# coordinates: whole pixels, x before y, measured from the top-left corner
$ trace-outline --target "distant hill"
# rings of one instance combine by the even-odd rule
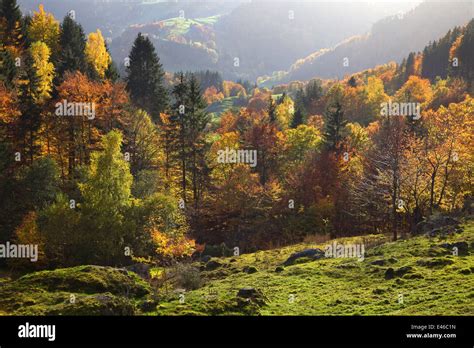
[[[288,71],[275,73],[273,77],[262,78],[260,81],[267,85],[275,84],[297,80],[308,80],[315,77],[326,78],[342,78],[346,75],[392,61],[399,62],[411,52],[422,50],[429,42],[439,38],[452,28],[459,25],[465,25],[473,16],[472,2],[468,1],[456,2],[434,2],[428,1],[421,4],[411,11],[405,14],[388,17],[375,23],[369,33],[347,39],[329,49],[318,50],[304,58],[298,60],[290,67]]]
[[[137,24],[146,24],[180,16],[180,10],[189,18],[193,18],[206,17],[226,13],[239,6],[244,0],[232,0],[227,2],[191,0],[170,1],[156,0],[48,0],[43,2],[47,11],[53,13],[57,19],[62,20],[67,13],[71,10],[75,11],[77,21],[83,26],[86,33],[99,29],[103,32],[104,36],[114,39],[120,36],[129,26]],[[38,6],[41,1],[35,0],[17,0],[24,14],[37,10]]]
[[[219,70],[226,79],[243,79],[253,81],[259,76],[285,69],[297,59],[322,48],[332,46],[348,37],[369,30],[372,24],[384,17],[413,7],[420,0],[412,0],[404,2],[371,4],[362,2],[353,3],[327,2],[259,1],[234,0],[230,1],[202,1],[190,0],[177,2],[140,0],[48,0],[44,7],[61,21],[70,10],[75,10],[77,21],[82,24],[86,33],[100,29],[108,41],[109,48],[115,61],[123,68],[122,62],[127,55],[138,32],[149,35],[166,70],[172,72],[179,70]],[[38,0],[19,0],[24,14],[38,9]],[[237,57],[240,64],[234,64]]]
[[[346,2],[273,1],[272,1],[254,1],[241,5],[217,22],[215,26],[216,34],[216,42],[219,53],[218,69],[224,72],[224,77],[228,78],[236,75],[242,78],[252,80],[263,73],[270,74],[274,71],[285,69],[297,59],[307,55],[319,49],[332,46],[350,36],[368,31],[373,23],[386,16],[413,7],[413,2],[384,3]],[[238,68],[233,68],[233,59],[239,57],[240,64]]]
[[[218,57],[215,40],[215,33],[213,27],[214,23],[219,20],[220,15],[213,15],[215,16],[191,19],[176,17],[163,20],[149,24],[137,24],[129,26],[122,35],[114,40],[110,46],[111,53],[116,61],[121,62],[127,57],[134,40],[137,36],[139,32],[148,36],[154,44],[159,56],[167,71],[188,70],[193,71],[210,69],[215,71]]]

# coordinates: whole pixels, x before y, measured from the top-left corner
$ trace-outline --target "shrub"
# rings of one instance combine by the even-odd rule
[[[176,277],[177,285],[186,289],[187,290],[193,290],[197,289],[202,286],[202,279],[200,273],[198,269],[188,264],[178,263],[176,266]]]

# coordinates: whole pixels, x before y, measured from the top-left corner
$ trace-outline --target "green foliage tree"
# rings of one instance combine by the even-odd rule
[[[4,151],[0,151],[0,159],[2,163],[2,176],[0,176],[0,193],[2,197],[0,204],[0,240],[8,240],[12,235],[14,230],[21,221],[24,215],[31,211],[38,211],[46,207],[53,202],[60,189],[59,169],[55,161],[48,157],[42,157],[34,160],[30,166],[24,166],[13,174],[7,169],[11,164],[11,149],[6,152],[7,148],[3,147]]]
[[[198,208],[199,202],[201,198],[206,178],[207,168],[205,159],[206,145],[204,131],[210,119],[207,113],[204,111],[205,105],[202,95],[199,82],[195,76],[192,74],[189,80],[187,97],[188,103],[188,108],[186,113],[188,133],[187,137],[189,149],[188,167],[190,168],[194,207]]]
[[[309,152],[319,149],[319,147],[322,141],[320,133],[315,127],[301,124],[297,127],[284,131],[285,137],[285,141],[283,155],[282,153],[283,161],[290,167],[296,165],[302,164]]]
[[[22,142],[23,155],[27,160],[26,155],[28,154],[29,162],[33,162],[34,156],[38,153],[37,132],[41,125],[41,107],[40,103],[41,97],[41,82],[36,69],[35,68],[35,61],[30,50],[28,52],[24,61],[25,67],[20,74],[19,101],[20,116],[17,131],[17,136]]]
[[[66,71],[75,71],[77,70],[85,73],[87,68],[85,52],[86,40],[82,26],[68,15],[64,19],[61,26],[60,45],[61,47],[58,68],[58,75],[63,76]]]
[[[81,233],[80,226],[81,213],[71,205],[71,201],[62,193],[58,193],[53,203],[42,210],[38,215],[38,226],[41,234],[45,241],[45,252],[48,262],[53,265],[60,266],[68,266],[75,265],[81,258],[84,252],[94,252],[94,250],[86,249],[81,249],[85,246],[84,239],[90,237],[86,234]],[[81,260],[86,260],[86,257]]]
[[[119,81],[120,75],[119,71],[117,67],[117,66],[113,60],[110,60],[109,64],[105,72],[105,78],[112,81],[113,82],[117,82],[118,79]],[[107,47],[107,51],[109,54],[110,55],[108,48]]]
[[[450,65],[450,50],[453,44],[461,33],[460,28],[455,28],[449,31],[445,36],[440,39],[429,44],[423,51],[422,69],[421,73],[422,77],[427,78],[433,81],[439,76],[443,79],[447,77]],[[405,80],[408,80],[409,74]]]
[[[270,94],[268,101],[268,105],[267,112],[269,119],[270,123],[276,123],[277,119],[276,112],[276,104],[273,99],[272,95]]]
[[[187,202],[187,158],[188,154],[187,139],[187,129],[186,108],[188,93],[188,87],[183,73],[182,72],[178,74],[178,82],[174,87],[172,93],[175,101],[172,108],[172,114],[171,121],[177,125],[174,134],[170,134],[172,151],[178,159],[180,167],[181,179],[181,195],[184,202]]]
[[[331,151],[339,152],[344,136],[344,129],[347,122],[344,118],[344,112],[342,108],[342,103],[343,91],[342,86],[336,84],[329,92],[329,98],[324,115],[324,132],[323,134],[324,144],[327,149]]]
[[[404,80],[406,81],[410,78],[409,77],[415,74],[415,54],[414,52],[410,52],[406,61],[405,72]]]
[[[19,182],[20,188],[23,193],[22,196],[27,204],[29,210],[40,210],[54,200],[54,199],[59,191],[60,182],[59,173],[59,169],[56,162],[51,157],[41,157],[34,161],[31,166],[25,167],[20,171],[19,178]]]
[[[12,46],[18,48],[21,46],[23,38],[22,31],[22,15],[16,0],[2,0],[0,3],[0,26],[1,42],[0,40],[2,46]]]
[[[15,60],[10,50],[2,49],[0,47],[0,79],[5,85],[7,87],[11,89],[14,87],[14,81],[18,74],[18,70],[15,64]]]
[[[123,228],[124,212],[131,204],[131,188],[133,180],[128,163],[121,152],[122,136],[119,131],[111,131],[101,139],[103,151],[93,153],[90,167],[87,174],[87,180],[79,185],[80,190],[83,197],[81,231],[84,239],[83,258],[108,264],[116,262],[124,257],[124,236],[126,232]]]
[[[166,128],[167,133],[166,142],[169,146],[171,150],[173,158],[178,160],[180,175],[181,196],[185,202],[187,202],[188,194],[187,190],[191,190],[193,205],[197,209],[205,184],[208,170],[205,159],[205,155],[208,148],[205,137],[205,129],[210,119],[208,114],[204,111],[205,107],[205,103],[202,97],[200,82],[194,74],[188,74],[188,80],[182,72],[177,74],[178,83],[173,88],[173,96],[174,102],[170,119],[170,124]]]
[[[348,80],[348,84],[349,86],[355,88],[353,87],[357,87],[357,82],[354,76],[350,76],[352,77]]]
[[[474,20],[471,20],[465,28],[465,32],[456,53],[460,62],[459,67],[459,74],[468,82],[469,86],[473,87],[474,75],[474,59],[472,53],[474,49]]]
[[[160,114],[165,111],[168,106],[168,95],[163,83],[164,79],[164,72],[158,56],[152,43],[149,38],[139,33],[133,44],[129,57],[130,61],[126,71],[128,75],[126,79],[127,85],[127,89],[134,104],[138,107],[148,112],[155,121],[159,120]]]
[[[186,217],[175,198],[169,195],[161,193],[155,193],[134,204],[127,210],[126,230],[132,232],[125,235],[125,244],[133,246],[134,255],[146,257],[159,257],[160,259],[181,255],[172,254],[178,250],[171,250],[173,245],[180,247],[185,246],[185,237],[189,230],[189,226],[186,221]],[[185,249],[182,253],[186,253]]]
[[[300,125],[304,124],[305,120],[304,119],[304,115],[302,110],[298,107],[295,110],[293,117],[291,121],[290,128],[296,129],[294,128],[296,128]]]
[[[142,110],[135,112],[129,113],[125,129],[125,147],[130,156],[131,171],[134,175],[142,170],[156,169],[159,164],[161,151],[157,126],[152,121],[148,113]]]

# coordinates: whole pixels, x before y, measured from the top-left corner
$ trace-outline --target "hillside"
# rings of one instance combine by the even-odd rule
[[[438,39],[453,27],[464,25],[472,18],[472,3],[467,1],[439,2],[426,1],[408,13],[385,18],[375,23],[370,31],[364,35],[354,36],[343,41],[329,49],[322,49],[294,62],[286,72],[275,72],[273,77],[263,77],[259,80],[267,85],[274,85],[281,82],[288,82],[296,80],[308,80],[315,77],[324,78],[342,78],[347,75],[372,67],[394,61],[399,62],[411,52],[419,51],[431,41]],[[347,65],[343,64],[347,57]]]
[[[351,4],[337,3],[280,1],[276,2],[235,0],[223,2],[215,1],[162,1],[139,0],[130,2],[117,0],[107,1],[83,0],[49,0],[44,6],[57,18],[62,19],[72,9],[87,33],[100,29],[107,41],[113,58],[123,70],[123,61],[128,55],[131,44],[139,31],[150,36],[167,71],[211,69],[221,71],[226,78],[255,80],[259,76],[271,74],[275,71],[287,69],[294,61],[317,50],[332,46],[349,37],[368,31],[371,25],[385,16],[408,10],[417,4],[419,0],[379,4],[362,2]],[[37,7],[37,0],[20,0],[22,11],[31,14]],[[238,56],[241,65],[235,70],[234,60]]]
[[[114,39],[118,37],[130,26],[138,24],[147,24],[177,17],[182,10],[188,18],[198,18],[211,16],[228,13],[241,4],[244,0],[236,0],[223,3],[217,2],[187,0],[176,2],[172,1],[150,0],[136,0],[132,1],[114,0],[101,1],[93,0],[49,0],[45,2],[45,6],[56,18],[63,19],[70,9],[75,11],[76,18],[78,18],[83,26],[86,33],[93,31],[99,28],[105,36]],[[36,10],[38,6],[38,0],[20,0],[19,3],[23,11],[27,13]]]
[[[198,70],[215,69],[218,58],[218,54],[216,50],[215,35],[213,26],[219,20],[220,15],[190,19],[177,17],[169,18],[149,24],[135,24],[128,27],[122,35],[112,41],[111,48],[111,52],[112,56],[121,61],[128,56],[128,50],[130,45],[139,33],[146,34],[155,44],[161,60],[168,71],[176,71],[181,69],[190,70]],[[189,69],[192,65],[193,69]]]
[[[317,260],[302,257],[291,265],[281,266],[293,253],[315,247],[311,242],[234,257],[213,258],[206,262],[195,262],[193,266],[200,269],[203,286],[195,290],[185,291],[175,279],[165,282],[159,280],[165,273],[172,274],[173,270],[156,268],[150,272],[157,277],[152,283],[158,289],[152,292],[147,284],[131,272],[106,267],[86,266],[33,273],[14,281],[3,280],[0,284],[0,314],[91,314],[208,315],[455,315],[474,315],[472,304],[474,281],[474,223],[472,220],[462,225],[462,230],[444,237],[438,235],[434,237],[420,236],[389,243],[383,235],[374,235],[333,240],[326,243],[364,243],[367,247],[364,260],[341,258],[324,258]],[[196,282],[195,275],[187,267],[188,273],[185,283],[192,287]],[[457,246],[459,256],[453,256],[451,249],[453,245]],[[71,303],[71,293],[75,296],[75,302]]]

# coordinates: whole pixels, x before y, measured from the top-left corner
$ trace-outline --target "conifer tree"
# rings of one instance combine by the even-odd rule
[[[28,52],[24,63],[25,67],[20,75],[19,90],[20,120],[19,118],[18,136],[23,142],[23,148],[28,157],[31,164],[38,150],[36,144],[37,132],[41,123],[41,107],[39,103],[40,98],[39,93],[41,82],[34,65],[35,63],[30,51]]]
[[[69,16],[66,16],[61,26],[60,47],[61,45],[58,70],[58,75],[61,76],[67,71],[79,71],[85,73],[87,68],[85,52],[86,40],[82,26]]]
[[[120,77],[120,74],[116,64],[115,63],[112,59],[111,59],[105,72],[105,78],[112,81],[112,82],[116,82]],[[111,58],[111,56],[107,43],[105,43],[107,53],[108,53]]]
[[[267,112],[268,114],[270,123],[274,124],[275,123],[277,119],[276,114],[276,105],[271,95],[270,94],[269,99]]]
[[[468,23],[465,29],[465,32],[456,53],[457,53],[459,61],[459,70],[460,74],[467,82],[471,86],[473,85],[474,77],[474,59],[473,55],[474,49],[474,19]]]
[[[304,124],[304,116],[303,112],[300,107],[296,107],[292,120],[290,126],[290,128],[297,128],[299,125]]]
[[[354,76],[350,76],[352,77],[348,80],[348,84],[349,86],[354,88],[357,87],[357,82]]]
[[[191,74],[188,85],[187,95],[188,105],[187,115],[188,121],[188,136],[189,156],[188,160],[191,173],[191,177],[194,207],[197,208],[199,204],[204,182],[205,174],[207,170],[205,162],[205,153],[206,147],[204,130],[209,120],[208,114],[204,111],[205,107],[205,103],[203,99],[200,87],[199,82],[194,74]]]
[[[340,146],[343,139],[343,132],[344,128],[348,121],[344,119],[344,113],[342,107],[342,88],[339,86],[335,86],[332,91],[329,92],[330,96],[326,109],[324,113],[324,130],[323,137],[325,146],[328,150],[338,152]]]
[[[133,44],[129,57],[131,63],[127,68],[127,89],[134,104],[138,107],[146,111],[152,116],[155,121],[159,121],[160,113],[165,111],[168,106],[168,95],[164,85],[164,72],[158,56],[152,43],[149,38],[139,33]]]
[[[188,154],[187,141],[187,122],[186,111],[188,99],[188,87],[184,75],[181,71],[178,75],[178,82],[174,87],[172,93],[175,101],[172,108],[172,114],[171,121],[177,125],[176,129],[178,134],[174,136],[175,147],[177,155],[179,159],[181,176],[181,184],[182,198],[186,203],[187,199],[186,191],[187,189],[187,158]]]
[[[5,46],[12,46],[20,49],[23,37],[22,32],[22,15],[16,0],[2,0],[0,3],[0,28],[1,38],[0,42]]]
[[[410,52],[406,61],[405,73],[404,80],[406,81],[408,80],[410,76],[414,75],[415,71],[415,54],[414,52]]]
[[[15,64],[14,58],[9,50],[4,49],[4,50],[0,49],[0,81],[3,81],[6,87],[10,88],[10,89],[14,87],[14,81],[18,73],[18,70]]]

